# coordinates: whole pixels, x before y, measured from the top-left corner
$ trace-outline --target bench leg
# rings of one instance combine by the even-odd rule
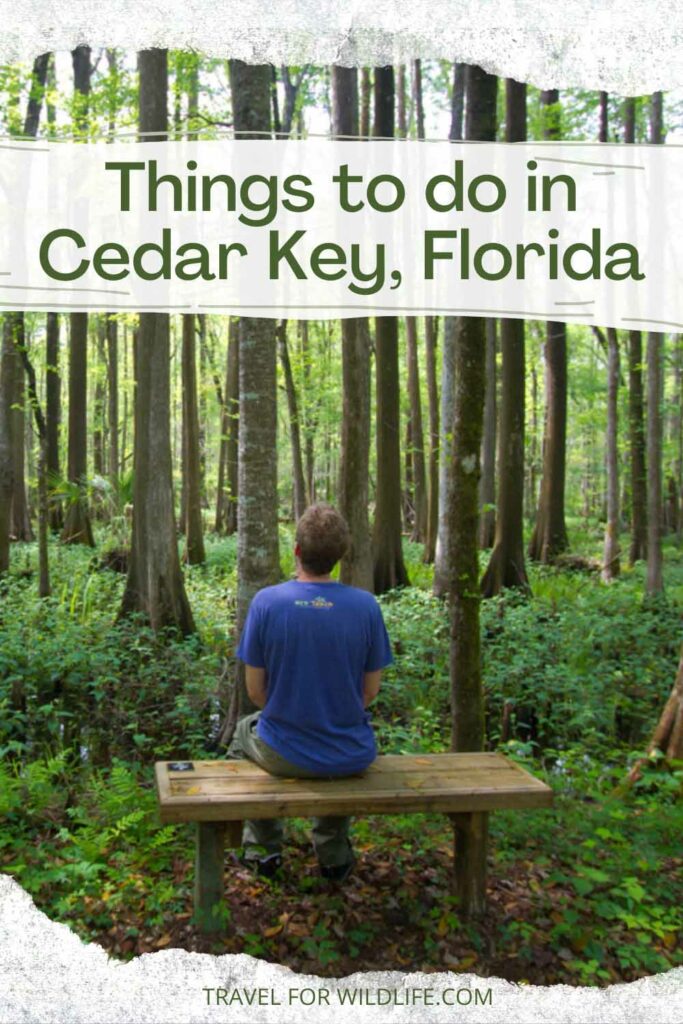
[[[214,910],[216,904],[221,904],[224,899],[224,854],[226,822],[198,822],[196,834],[196,851],[194,901],[195,919],[202,933],[210,934],[222,931],[225,927],[225,917]]]
[[[454,831],[454,881],[459,911],[463,919],[470,920],[480,918],[486,913],[486,902],[487,848],[488,832],[488,813],[482,812],[450,814]]]

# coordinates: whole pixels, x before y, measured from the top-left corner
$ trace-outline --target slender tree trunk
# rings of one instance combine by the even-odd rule
[[[68,480],[78,488],[78,495],[70,500],[66,512],[61,538],[64,543],[81,543],[94,547],[94,542],[86,495],[87,465],[87,364],[88,315],[82,312],[70,313],[68,446]],[[88,46],[79,46],[72,53],[74,80],[74,131],[85,138],[87,132],[91,70],[91,52]]]
[[[97,323],[96,341],[97,361],[94,390],[93,415],[94,422],[93,433],[93,468],[96,475],[104,476],[105,467],[104,452],[104,417],[105,395],[104,381],[106,326],[104,318],[100,317]]]
[[[455,317],[445,317],[441,372],[440,440],[439,452],[437,534],[435,545],[435,556],[433,590],[436,596],[444,597],[449,591],[449,560],[448,547],[449,525],[449,497],[452,460],[451,433],[455,387],[454,363]],[[449,136],[450,141],[460,141],[463,137],[463,121],[466,86],[466,65],[456,63],[453,70],[452,115]]]
[[[377,481],[375,519],[373,537],[374,575],[374,589],[377,594],[409,583],[402,552],[401,519],[400,418],[398,357],[398,320],[394,317],[377,317],[375,334],[376,354],[377,420]],[[381,139],[394,136],[394,67],[388,66],[375,69],[375,115],[374,134]]]
[[[106,323],[108,386],[107,390],[108,398],[108,471],[113,496],[117,493],[120,469],[119,464],[119,413],[118,390],[118,325],[114,315],[107,315]]]
[[[525,418],[525,323],[521,320],[502,319],[501,324],[501,405],[498,455],[499,477],[494,544],[488,566],[481,583],[482,595],[491,597],[507,587],[516,587],[528,592],[529,586],[525,563],[523,536]],[[509,143],[526,141],[526,85],[507,78],[506,83],[506,114],[505,141]]]
[[[424,543],[427,533],[427,518],[428,514],[427,489],[422,411],[418,357],[417,321],[416,317],[406,317],[406,326],[408,366],[408,388],[410,407],[410,427],[415,516],[411,540]]]
[[[11,506],[13,486],[12,415],[11,411],[13,392],[14,362],[15,358],[12,316],[6,315],[3,320],[2,343],[2,352],[0,364],[0,574],[8,572],[10,561]]]
[[[362,138],[366,139],[370,137],[372,88],[371,72],[369,68],[365,67],[361,69],[361,93],[359,123],[359,133]]]
[[[620,574],[619,528],[620,524],[619,499],[618,415],[619,357],[619,346],[617,333],[614,328],[607,328],[608,356],[607,432],[606,468],[607,472],[607,514],[604,545],[602,577],[604,581],[609,582]]]
[[[370,447],[370,398],[371,384],[369,323],[367,318],[346,318],[341,321],[342,341],[342,389],[343,393],[342,426],[339,483],[339,507],[349,526],[352,541],[350,550],[341,563],[340,578],[343,583],[373,591],[373,557],[368,512],[369,451]],[[333,66],[332,71],[333,126],[335,135],[353,136],[359,133],[358,96],[358,74],[356,69]],[[369,88],[366,97],[369,106]]]
[[[224,393],[221,417],[221,439],[219,457],[215,532],[230,535],[237,531],[237,491],[239,407],[238,376],[239,321],[231,317],[229,324]]]
[[[39,565],[39,597],[48,597],[51,592],[48,553],[48,501],[47,478],[47,431],[45,419],[39,403],[35,371],[25,347],[21,351],[21,357],[27,380],[29,403],[34,415],[39,441],[38,480],[38,543]]]
[[[495,504],[496,434],[497,422],[496,352],[497,346],[496,323],[494,319],[488,318],[486,324],[485,399],[481,463],[482,467],[479,494],[480,510],[479,545],[484,550],[493,547],[495,531]]]
[[[543,451],[543,474],[536,523],[529,547],[529,556],[536,561],[551,563],[568,547],[564,508],[566,465],[567,375],[566,324],[551,321],[546,324],[547,335],[545,349],[546,377],[546,412]],[[541,94],[541,102],[544,115],[544,139],[560,138],[559,107],[558,90],[544,90]]]
[[[68,448],[68,480],[78,488],[78,494],[70,499],[67,508],[61,538],[64,543],[80,543],[93,547],[94,542],[85,492],[87,477],[87,344],[88,318],[86,313],[70,313],[69,371]]]
[[[662,537],[663,501],[662,464],[662,411],[663,389],[663,334],[649,331],[647,346],[647,564],[646,590],[648,597],[663,593]],[[655,92],[651,98],[650,143],[657,145],[663,143],[663,100],[661,92]]]
[[[12,474],[13,486],[11,508],[11,535],[15,541],[34,541],[34,535],[30,520],[25,473],[26,453],[26,422],[25,373],[21,354],[27,343],[25,331],[25,319],[23,313],[7,313],[7,317],[12,321],[12,334],[14,342],[12,365],[11,431],[13,468]]]
[[[240,399],[239,442],[238,559],[237,628],[241,632],[252,597],[260,588],[277,583],[280,577],[278,531],[277,460],[277,405],[276,382],[277,354],[276,321],[267,319],[241,318],[239,330],[239,391]],[[267,65],[248,65],[236,60],[230,60],[230,77],[236,138],[242,131],[261,132],[264,138],[270,138],[270,73]],[[244,714],[254,709],[246,693],[243,676],[240,671],[236,692],[238,713]]]
[[[456,751],[482,750],[485,742],[484,709],[480,648],[478,543],[480,455],[485,384],[484,350],[485,320],[479,317],[455,319],[455,390],[452,425],[452,461],[448,508],[448,541],[450,616],[450,668],[452,723],[451,748]],[[487,815],[471,815],[453,818],[455,843],[466,869],[458,880],[459,911],[464,918],[479,918],[485,913],[485,891]],[[474,141],[495,140],[496,121],[497,78],[471,65],[467,74],[467,98],[466,137]]]
[[[195,317],[191,314],[182,314],[182,358],[183,410],[185,449],[184,455],[186,508],[184,561],[190,564],[202,564],[205,560],[201,499],[201,477],[200,460],[195,331]]]
[[[292,372],[287,339],[287,321],[282,321],[278,330],[278,344],[281,363],[285,380],[285,388],[288,406],[290,427],[290,438],[292,457],[294,504],[294,515],[296,522],[302,516],[306,508],[306,489],[303,466],[301,445],[299,411],[299,406],[294,379]]]
[[[61,391],[61,379],[59,370],[60,360],[60,327],[59,314],[48,311],[46,326],[46,361],[45,366],[46,384],[46,472],[48,480],[56,483],[60,478]],[[63,523],[63,510],[60,502],[52,502],[49,511],[49,521],[51,529],[55,532],[61,530]]]
[[[135,348],[135,395],[134,498],[132,538],[128,577],[122,603],[122,613],[142,612],[154,630],[173,627],[186,634],[194,631],[194,624],[182,577],[174,517],[170,436],[170,338],[168,313],[141,313]],[[168,74],[166,49],[143,50],[137,55],[140,79],[139,122],[143,142],[147,132],[166,132],[168,122],[167,107]]]
[[[631,539],[629,555],[629,561],[631,565],[647,556],[647,496],[644,409],[642,334],[638,331],[630,331],[628,352],[629,372],[629,396],[628,400],[631,485]],[[635,143],[636,98],[627,98],[624,103],[624,143],[631,144]]]
[[[428,490],[427,534],[423,556],[423,562],[433,563],[435,555],[439,508],[438,481],[439,451],[439,404],[436,369],[437,349],[437,333],[438,319],[434,317],[425,317],[425,356],[428,396],[429,420]]]

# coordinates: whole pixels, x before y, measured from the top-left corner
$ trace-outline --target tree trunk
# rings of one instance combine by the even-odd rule
[[[85,492],[87,476],[87,355],[88,317],[87,313],[70,313],[68,446],[68,481],[77,488],[77,492],[68,503],[61,538],[64,543],[81,543],[94,547],[94,542]],[[74,133],[83,137],[87,134],[91,69],[91,52],[88,46],[78,46],[72,53],[74,80]]]
[[[646,592],[649,597],[663,593],[662,539],[663,497],[662,472],[662,411],[663,389],[663,334],[649,331],[647,346],[647,561]],[[651,99],[650,143],[657,145],[663,143],[663,104],[661,92],[655,92]]]
[[[60,478],[60,454],[61,410],[61,379],[59,371],[60,349],[60,327],[59,314],[48,311],[46,325],[46,361],[45,366],[46,386],[46,473],[49,482],[57,483]],[[49,508],[49,527],[56,532],[63,527],[63,512],[61,503],[54,501]]]
[[[492,548],[494,542],[496,513],[495,508],[496,495],[495,488],[497,407],[496,366],[496,352],[497,344],[495,319],[488,318],[486,322],[485,359],[485,398],[481,464],[482,468],[479,491],[480,516],[479,533],[479,545],[482,550]]]
[[[370,138],[372,89],[371,73],[369,68],[365,67],[361,69],[361,96],[359,122],[359,133],[362,139],[366,139]]]
[[[619,789],[622,793],[630,788],[641,777],[643,767],[648,759],[655,759],[658,753],[663,754],[669,762],[679,762],[683,760],[683,650],[682,650],[674,686],[648,744],[646,757],[638,759],[632,767],[626,780]]]
[[[543,452],[543,473],[536,522],[529,548],[529,556],[535,560],[550,565],[568,546],[564,512],[564,500],[566,468],[567,373],[566,324],[549,321],[546,326],[545,362],[546,366],[546,410]],[[545,90],[540,94],[544,120],[543,136],[547,139],[560,138],[559,111],[559,96],[557,90]]]
[[[501,401],[498,458],[499,477],[494,544],[488,566],[481,583],[483,597],[491,597],[508,587],[530,591],[525,564],[523,533],[525,420],[525,321],[504,319],[501,322]],[[505,141],[509,143],[526,141],[526,85],[507,78],[506,83],[506,118]]]
[[[6,315],[3,322],[2,343],[2,352],[0,366],[0,574],[8,571],[9,567],[11,512],[14,468],[12,446],[12,416],[11,411],[13,392],[14,362],[15,358],[13,330],[13,321],[10,315]]]
[[[343,393],[342,428],[339,478],[339,510],[348,523],[352,539],[351,548],[341,563],[340,578],[343,583],[373,591],[373,558],[368,513],[369,450],[370,442],[370,396],[371,384],[369,324],[367,318],[348,318],[341,321],[342,341],[342,389]],[[332,66],[333,127],[334,135],[354,136],[359,134],[358,105],[358,78],[356,69]]]
[[[106,363],[105,358],[106,324],[103,317],[99,317],[97,323],[96,341],[97,363],[95,377],[93,409],[93,469],[95,474],[103,477],[105,469],[104,450],[104,411],[105,401],[104,372]]]
[[[25,314],[12,312],[5,315],[11,322],[13,345],[11,360],[11,431],[13,470],[12,470],[11,533],[12,538],[17,541],[34,541],[34,536],[30,519],[25,474],[26,448],[26,423],[25,374],[21,353],[27,342],[25,331]]]
[[[278,328],[278,343],[280,358],[284,376],[290,423],[290,438],[292,457],[294,503],[294,517],[296,521],[303,515],[307,504],[301,445],[299,411],[299,405],[297,397],[295,384],[292,372],[287,341],[287,322],[283,320]]]
[[[450,620],[450,684],[452,716],[451,749],[458,752],[483,750],[485,738],[484,711],[480,645],[478,544],[480,455],[485,384],[484,350],[485,344],[485,319],[478,317],[455,319],[455,390],[452,426],[452,461],[448,508],[448,537]],[[465,919],[479,917],[485,912],[486,841],[486,815],[455,819],[455,840],[465,858],[465,872],[458,884],[459,911]],[[469,66],[467,74],[467,103],[466,138],[475,141],[493,141],[496,130],[497,79],[477,66]]]
[[[607,514],[604,545],[602,577],[604,581],[609,582],[620,574],[619,528],[620,524],[619,499],[618,415],[619,357],[619,346],[617,333],[614,328],[607,328],[608,356],[607,432],[606,468],[607,472]]]
[[[202,564],[205,560],[203,533],[201,496],[201,480],[197,386],[195,330],[195,316],[191,314],[182,314],[182,365],[184,434],[185,446],[183,465],[185,473],[186,516],[185,525],[185,544],[183,558],[188,564]]]
[[[70,313],[68,441],[68,479],[77,489],[77,493],[69,498],[61,538],[64,543],[80,543],[93,547],[94,542],[85,492],[87,480],[87,349],[88,317],[86,313]]]
[[[617,333],[614,328],[607,328],[608,377],[607,386],[607,429],[605,462],[607,479],[606,496],[607,508],[603,558],[602,578],[606,583],[619,576],[620,570],[619,530],[620,526],[619,492],[618,437],[618,392],[620,371],[619,362],[619,345]],[[608,140],[608,94],[602,90],[600,97],[599,141],[605,144]]]
[[[161,313],[141,313],[135,348],[135,395],[134,498],[132,540],[128,577],[122,603],[122,614],[140,612],[145,616],[154,630],[173,627],[186,634],[194,631],[194,622],[183,584],[174,519],[170,433],[170,348],[169,315]],[[139,115],[140,132],[144,142],[146,132],[165,132],[167,128],[167,50],[156,49],[142,51],[137,55],[140,78]]]
[[[428,495],[427,532],[423,559],[424,563],[433,563],[435,555],[439,508],[438,499],[439,431],[439,413],[436,365],[437,331],[438,321],[437,317],[425,317],[425,356],[428,396],[429,418]]]
[[[433,592],[437,596],[444,597],[449,590],[448,513],[452,454],[450,433],[453,419],[453,407],[455,387],[454,358],[455,317],[445,317],[441,373],[440,443],[439,449],[437,535],[435,545],[435,554]],[[449,138],[452,142],[462,140],[464,104],[466,85],[466,65],[455,63],[453,71],[452,116]]]
[[[630,565],[646,557],[647,547],[647,495],[642,364],[643,360],[641,331],[629,331],[628,359],[629,363],[629,393],[628,400],[631,489],[631,540],[629,554]],[[636,98],[627,98],[624,103],[624,143],[631,144],[635,143]]]
[[[109,432],[108,471],[113,497],[117,494],[120,470],[119,463],[119,416],[118,393],[118,325],[114,315],[107,315],[106,324],[108,387],[108,428]]]
[[[218,481],[215,531],[231,535],[237,531],[238,457],[239,406],[238,360],[239,356],[239,321],[232,317],[229,323],[224,394],[221,421],[221,439],[218,470],[219,474]]]
[[[276,323],[273,319],[241,318],[239,329],[239,457],[237,634],[241,632],[251,600],[259,589],[277,583],[280,578],[278,530],[277,459],[277,404],[276,381],[277,357]],[[267,65],[247,65],[240,61],[230,60],[230,71],[235,137],[241,132],[260,132],[265,139],[270,137],[269,69]],[[255,709],[245,692],[243,672],[240,668],[236,692],[239,715]]]
[[[374,588],[377,594],[409,583],[402,552],[401,519],[400,418],[398,349],[398,320],[394,317],[377,317],[375,336],[376,353],[377,469],[376,504],[373,536]],[[380,138],[389,138],[394,136],[394,67],[388,66],[375,69],[374,95],[375,113],[374,135]]]
[[[414,520],[411,541],[424,543],[427,533],[427,518],[428,514],[427,491],[422,410],[418,356],[417,319],[413,317],[406,317],[406,326],[408,374],[408,388],[410,408],[410,423],[411,453],[414,499]]]

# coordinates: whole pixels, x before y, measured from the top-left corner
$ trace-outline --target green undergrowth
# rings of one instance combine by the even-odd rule
[[[607,587],[591,572],[531,568],[532,599],[509,594],[481,604],[488,747],[509,753],[551,784],[557,796],[553,810],[492,815],[491,920],[479,931],[459,923],[448,889],[450,836],[444,819],[417,815],[356,821],[354,828],[369,900],[380,892],[387,862],[395,861],[407,875],[434,863],[430,900],[423,901],[407,883],[396,910],[396,920],[411,920],[411,968],[452,966],[453,958],[518,979],[533,977],[534,966],[546,964],[544,978],[596,985],[641,976],[681,963],[683,872],[677,841],[682,829],[681,773],[650,764],[630,794],[618,799],[613,791],[644,746],[672,684],[678,657],[683,589],[683,556],[672,544],[665,552],[666,599],[650,605],[643,600],[643,566],[638,566]],[[236,570],[236,540],[208,538],[206,565],[185,569],[186,584],[199,630],[194,638],[156,637],[136,620],[115,621],[125,577],[101,565],[106,536],[97,552],[51,545],[52,598],[38,600],[35,545],[16,546],[11,572],[0,586],[0,869],[16,877],[51,917],[69,922],[83,937],[106,942],[119,957],[189,939],[173,937],[180,921],[190,927],[193,832],[189,826],[159,826],[151,769],[155,758],[204,756],[227,704],[233,671]],[[414,585],[381,598],[396,664],[387,670],[373,716],[382,753],[433,752],[448,749],[450,732],[448,607],[430,594],[431,569],[422,564],[420,547],[406,543],[406,562]],[[251,922],[238,929],[238,949],[304,967],[342,965],[343,923],[331,902],[306,935],[272,923]],[[361,961],[383,936],[381,910],[353,939]],[[283,571],[292,572],[291,533],[282,529]],[[302,822],[291,825],[296,857],[307,849]],[[595,556],[598,538],[575,533],[580,551]],[[301,871],[301,891],[316,901],[315,881],[308,869]],[[287,921],[290,913],[271,892],[271,903]]]

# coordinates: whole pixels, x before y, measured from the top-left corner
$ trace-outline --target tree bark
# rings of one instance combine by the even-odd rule
[[[628,361],[629,365],[629,391],[628,400],[631,498],[631,540],[629,554],[629,561],[631,565],[647,556],[647,499],[643,380],[642,373],[643,354],[641,331],[629,331]],[[623,119],[624,123],[624,144],[633,144],[635,140],[636,114],[636,100],[631,97],[624,101]]]
[[[477,534],[479,518],[479,485],[485,379],[484,351],[485,319],[478,317],[455,319],[455,390],[452,426],[452,461],[448,508],[448,541],[450,620],[450,683],[452,718],[451,748],[456,752],[483,750],[485,735],[479,616],[480,602]],[[479,917],[485,912],[486,820],[483,815],[476,828],[470,820],[465,837],[456,825],[455,835],[468,853],[466,876],[468,881],[459,888],[459,909],[465,918]],[[466,138],[475,141],[495,140],[496,122],[497,79],[477,66],[469,66],[467,74],[467,97]]]
[[[452,460],[451,443],[451,430],[455,389],[454,358],[455,317],[445,317],[441,372],[440,439],[439,452],[437,533],[435,547],[433,591],[436,596],[444,597],[449,591],[448,516],[450,481]],[[453,70],[452,115],[449,136],[450,141],[462,140],[464,105],[466,86],[466,65],[455,63]]]
[[[119,441],[118,367],[118,325],[114,316],[109,314],[106,319],[107,362],[108,380],[108,471],[113,497],[117,494],[120,470]]]
[[[411,541],[423,543],[426,539],[428,508],[423,426],[418,355],[417,322],[416,317],[406,317],[406,326],[408,373],[408,389],[410,408],[410,427],[414,505],[414,520]]]
[[[662,411],[663,389],[663,334],[649,331],[647,346],[647,558],[646,593],[651,597],[663,593],[662,537],[663,501],[662,466]],[[650,143],[656,145],[663,143],[663,101],[661,92],[656,92],[651,96]]]
[[[607,480],[607,514],[604,545],[602,577],[606,583],[619,576],[620,570],[619,528],[620,524],[619,497],[618,421],[619,349],[618,337],[615,328],[607,328],[608,356],[607,423],[607,445],[606,458]]]
[[[409,581],[403,560],[401,526],[400,414],[398,352],[398,320],[394,317],[377,317],[375,334],[376,356],[377,467],[376,505],[373,535],[374,587],[376,593],[383,593],[395,587],[407,585]],[[374,135],[380,138],[394,137],[394,67],[388,66],[374,69],[374,92],[375,112]]]
[[[373,558],[368,513],[368,494],[370,427],[370,395],[371,385],[369,324],[367,318],[346,318],[341,321],[342,341],[342,429],[339,476],[339,510],[346,520],[351,534],[351,548],[341,563],[340,578],[343,583],[373,591]],[[358,77],[356,69],[332,66],[333,131],[336,136],[354,136],[359,134],[358,105]]]
[[[46,471],[48,482],[57,483],[60,479],[60,454],[61,410],[61,379],[59,370],[60,350],[60,327],[59,314],[48,311],[46,325],[46,359],[45,363],[46,395]],[[52,531],[60,531],[63,525],[63,511],[61,503],[54,501],[49,508],[49,523]]]
[[[566,465],[567,375],[566,324],[549,321],[546,326],[545,362],[546,366],[546,412],[543,451],[543,470],[537,518],[529,548],[529,557],[548,565],[568,547],[564,508]],[[559,109],[559,95],[557,90],[545,90],[540,94],[544,120],[543,136],[547,139],[560,138]]]
[[[0,574],[8,571],[10,562],[10,544],[11,510],[14,469],[12,447],[12,417],[11,413],[15,354],[14,349],[13,324],[11,316],[7,315],[3,319],[2,352],[0,364]]]
[[[184,559],[188,564],[202,564],[205,560],[202,517],[201,492],[201,475],[200,460],[195,331],[195,316],[191,314],[182,314],[182,364],[184,439],[185,445],[184,458],[186,509]]]
[[[241,632],[251,600],[258,590],[280,580],[278,529],[277,463],[277,404],[276,381],[277,357],[276,321],[258,318],[241,318],[239,329],[239,453],[237,634]],[[248,65],[236,60],[230,60],[230,76],[235,134],[248,131],[262,133],[259,137],[270,138],[269,69],[267,65]],[[236,691],[238,711],[241,716],[255,709],[245,689],[243,672],[240,668]]]
[[[134,496],[132,541],[128,576],[121,609],[122,614],[141,612],[155,631],[171,626],[185,635],[194,631],[194,622],[183,584],[174,518],[170,434],[170,348],[169,315],[160,313],[141,313],[135,348],[135,395]],[[143,142],[147,132],[165,132],[167,128],[167,99],[168,77],[166,49],[143,50],[137,55],[140,79],[139,122]]]
[[[94,542],[85,492],[87,481],[87,351],[88,317],[86,313],[70,313],[68,441],[68,480],[77,488],[77,492],[68,502],[61,539],[65,543],[80,543],[93,547]]]
[[[87,362],[88,315],[82,312],[70,313],[68,445],[68,481],[77,488],[77,493],[68,503],[61,538],[63,543],[80,543],[90,546],[94,545],[86,494],[87,466]],[[74,81],[74,133],[84,138],[87,133],[91,70],[91,52],[89,46],[78,46],[72,53]]]
[[[479,492],[480,513],[479,536],[479,545],[482,550],[492,548],[494,543],[496,514],[495,507],[496,498],[495,487],[497,411],[496,362],[497,339],[495,319],[487,318],[485,336],[485,398],[481,464],[482,468]]]
[[[430,563],[434,562],[438,526],[439,504],[438,486],[439,462],[439,405],[436,369],[437,347],[437,333],[438,319],[434,317],[425,317],[425,356],[428,396],[429,422],[428,493],[427,534],[423,556],[423,562]]]
[[[501,401],[498,458],[499,477],[494,544],[488,566],[481,583],[483,597],[491,597],[508,587],[529,591],[529,585],[525,563],[523,533],[525,420],[525,321],[502,319],[501,324]],[[506,89],[505,140],[509,143],[526,141],[526,85],[507,78]]]
[[[224,393],[221,411],[221,439],[219,453],[217,497],[215,527],[217,533],[233,534],[237,531],[238,445],[239,415],[238,366],[239,340],[239,322],[231,317],[229,324]]]
[[[302,455],[299,413],[299,406],[289,353],[287,338],[287,322],[283,320],[278,329],[278,344],[280,359],[285,380],[285,388],[288,406],[290,429],[290,440],[292,456],[293,485],[294,499],[294,515],[296,522],[303,514],[307,506],[306,491]]]

